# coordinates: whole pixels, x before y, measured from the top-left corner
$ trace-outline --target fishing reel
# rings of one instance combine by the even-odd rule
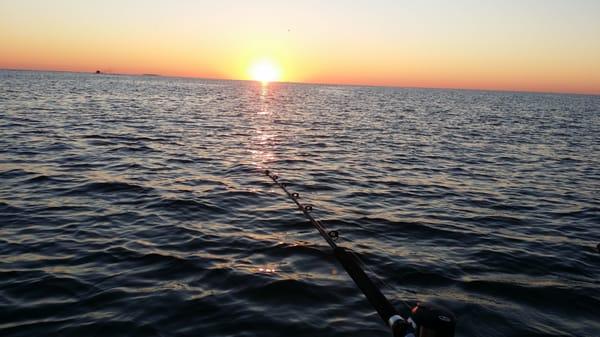
[[[411,313],[407,321],[412,327],[406,337],[454,337],[456,321],[455,316],[448,310],[440,306],[428,303],[419,303],[414,307],[412,308]]]
[[[364,271],[356,257],[345,248],[337,245],[335,241],[339,236],[338,231],[331,231],[327,232],[325,227],[320,221],[315,219],[310,213],[314,207],[307,204],[301,204],[298,200],[300,194],[290,192],[285,184],[279,181],[279,177],[268,170],[263,172],[289,196],[298,208],[327,242],[333,250],[334,255],[377,311],[383,320],[392,330],[394,337],[454,337],[455,324],[455,316],[447,310],[439,306],[419,303],[411,310],[410,316],[406,319],[402,317]]]

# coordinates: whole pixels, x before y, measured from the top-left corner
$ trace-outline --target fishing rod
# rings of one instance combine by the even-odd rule
[[[411,314],[405,317],[400,314],[369,277],[361,267],[356,257],[347,249],[336,244],[335,240],[339,237],[338,231],[328,231],[321,221],[314,218],[311,214],[313,207],[308,204],[303,204],[299,202],[300,197],[298,193],[293,193],[289,191],[285,183],[281,182],[278,176],[268,170],[263,171],[274,183],[280,187],[332,248],[334,255],[355,283],[391,330],[394,337],[453,337],[456,323],[454,315],[444,307],[426,303],[419,303],[411,309]]]

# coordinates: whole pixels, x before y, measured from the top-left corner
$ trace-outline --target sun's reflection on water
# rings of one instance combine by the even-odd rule
[[[258,87],[253,87],[252,90],[259,89],[257,104],[256,108],[250,107],[249,111],[257,111],[255,118],[252,118],[255,135],[252,138],[250,142],[250,151],[252,154],[252,164],[256,167],[261,170],[269,168],[270,164],[276,160],[274,149],[277,142],[277,135],[273,129],[274,128],[271,117],[272,111],[270,94],[273,89],[268,83],[263,83]]]
[[[258,110],[257,114],[262,115],[266,115],[270,114],[268,95],[269,95],[269,87],[268,83],[262,83],[260,89],[260,101],[261,105],[259,110]]]

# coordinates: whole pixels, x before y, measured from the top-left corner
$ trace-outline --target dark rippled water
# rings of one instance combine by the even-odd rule
[[[419,300],[432,300],[450,307],[458,317],[457,336],[600,336],[600,254],[594,248],[600,241],[600,97],[584,96],[275,84],[265,87],[247,82],[1,71],[0,82],[0,336],[390,336],[386,328],[315,231],[260,171],[266,167],[275,171],[315,209],[314,214],[342,234],[340,244],[353,248],[381,281],[387,294],[401,310]]]

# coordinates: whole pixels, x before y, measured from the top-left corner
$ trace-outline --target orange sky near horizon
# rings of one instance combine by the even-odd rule
[[[299,82],[379,85],[407,87],[431,87],[600,94],[600,1],[586,0],[521,0],[493,1],[457,0],[391,1],[387,0],[346,2],[335,0],[325,3],[310,0],[290,3],[267,0],[251,2],[227,0],[219,2],[195,1],[130,0],[126,1],[26,0],[20,1],[0,0],[0,68],[78,71],[91,72],[99,69],[106,72],[136,74],[152,73],[164,75],[232,79],[250,79],[249,70],[254,62],[265,59],[277,64],[281,72],[281,81]]]

